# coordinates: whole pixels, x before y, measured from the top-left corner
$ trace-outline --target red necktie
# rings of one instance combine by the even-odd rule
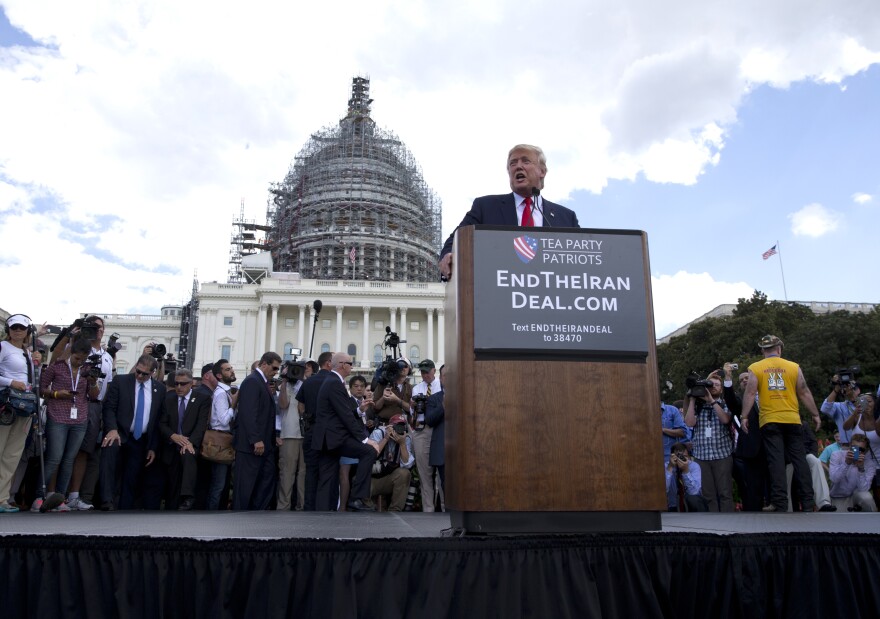
[[[521,221],[520,225],[523,227],[533,227],[534,223],[531,210],[531,197],[526,197],[524,201],[524,207]]]

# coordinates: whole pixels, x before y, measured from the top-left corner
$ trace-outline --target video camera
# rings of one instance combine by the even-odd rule
[[[850,387],[853,382],[855,382],[855,375],[860,373],[860,366],[851,366],[837,369],[835,372],[838,378],[837,382],[832,379],[831,383],[833,386],[843,388]]]
[[[101,327],[99,323],[94,320],[76,319],[69,329],[78,328],[80,329],[80,337],[90,341],[97,339],[98,335],[98,331]]]
[[[687,390],[686,395],[697,398],[705,398],[708,394],[708,389],[712,387],[712,382],[701,377],[697,373],[693,372],[685,378],[685,383]]]
[[[389,325],[385,327],[386,335],[383,342],[383,346],[386,350],[390,348],[392,354],[386,354],[386,360],[380,364],[375,373],[371,386],[372,390],[376,391],[378,387],[382,389],[396,382],[397,378],[402,370],[409,366],[404,361],[398,360],[399,356],[398,349],[401,343],[406,343],[406,340],[401,340],[398,334],[392,331]]]
[[[102,354],[92,354],[87,359],[87,361],[91,366],[88,372],[88,377],[99,379],[106,378],[106,373],[101,371]]]
[[[305,361],[298,361],[298,357],[302,354],[302,349],[298,348],[294,348],[290,351],[294,359],[285,361],[280,370],[279,375],[280,378],[286,378],[288,382],[293,385],[298,381],[303,380],[305,373],[306,365]]]

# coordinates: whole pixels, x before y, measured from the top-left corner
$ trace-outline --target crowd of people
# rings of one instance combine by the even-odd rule
[[[148,344],[130,373],[116,375],[114,349],[103,344],[104,321],[94,315],[63,331],[51,352],[33,342],[46,332],[21,313],[7,318],[0,358],[0,512],[52,512],[100,510],[244,510],[369,511],[440,510],[443,506],[443,371],[427,358],[414,367],[406,358],[396,359],[393,381],[352,374],[353,360],[345,353],[322,353],[316,361],[284,362],[274,351],[263,354],[239,384],[232,364],[225,358],[203,366],[198,376],[184,367],[165,373],[161,359]],[[414,385],[414,370],[422,380]]]
[[[692,381],[685,400],[660,405],[667,501],[669,511],[736,511],[735,488],[743,511],[783,512],[800,511],[877,511],[877,501],[880,496],[880,478],[877,474],[880,445],[877,429],[880,394],[863,393],[853,375],[834,374],[831,391],[818,408],[798,365],[782,357],[784,344],[777,336],[765,335],[758,344],[764,357],[737,376],[738,389],[734,384],[735,364],[727,363],[703,380]],[[822,413],[835,420],[834,442],[820,450],[815,432],[820,429]],[[810,421],[801,420],[798,401],[809,411]]]

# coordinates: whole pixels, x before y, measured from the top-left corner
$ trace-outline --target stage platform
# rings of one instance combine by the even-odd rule
[[[580,535],[454,536],[447,514],[252,512],[81,512],[0,514],[0,608],[5,617],[209,617],[381,617],[505,617],[623,617],[631,619],[646,617],[875,617],[880,606],[880,515],[859,513],[771,514],[662,514],[662,531],[638,533],[603,533]]]

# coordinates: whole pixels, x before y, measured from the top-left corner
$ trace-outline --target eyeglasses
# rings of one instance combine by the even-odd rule
[[[177,381],[176,380],[174,384],[179,387],[184,386],[191,384],[192,381],[186,381],[182,382]]]
[[[151,372],[144,372],[137,369],[136,368],[135,372],[137,376],[149,376],[153,373]]]
[[[280,366],[271,365],[270,368],[271,370],[276,372],[280,370]]]
[[[349,361],[342,361],[344,362],[340,362],[344,365],[353,366],[353,362]]]

